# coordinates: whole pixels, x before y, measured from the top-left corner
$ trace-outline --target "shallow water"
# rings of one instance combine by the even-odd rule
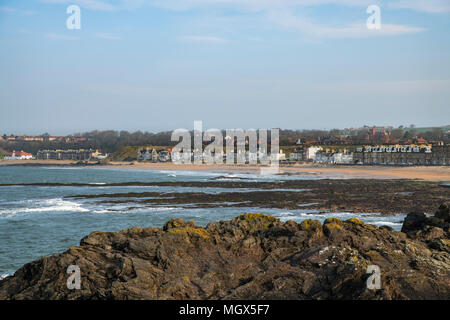
[[[175,205],[150,207],[137,204],[99,204],[97,199],[73,199],[64,197],[76,195],[139,192],[205,192],[209,193],[250,191],[259,189],[245,188],[238,189],[222,188],[135,186],[102,186],[103,184],[127,182],[198,181],[208,181],[219,178],[225,181],[229,178],[250,181],[266,181],[300,179],[318,179],[318,176],[262,176],[255,174],[234,173],[228,175],[222,172],[133,170],[129,169],[22,167],[0,167],[0,184],[53,183],[79,183],[90,184],[96,186],[0,186],[0,278],[7,274],[12,274],[24,264],[40,257],[62,252],[74,245],[78,245],[81,238],[96,230],[109,231],[117,231],[135,226],[144,227],[160,227],[168,220],[174,217],[180,217],[186,220],[193,220],[200,225],[205,225],[212,221],[227,220],[246,212],[260,212],[272,215],[284,221],[293,220],[298,222],[310,218],[322,221],[329,217],[337,217],[343,219],[358,217],[366,222],[378,225],[388,225],[395,229],[400,230],[404,215],[383,217],[376,213],[370,214],[337,213],[323,214],[304,205],[295,210],[272,209],[249,207],[229,208],[225,202],[222,207],[205,209],[201,208],[181,208]]]

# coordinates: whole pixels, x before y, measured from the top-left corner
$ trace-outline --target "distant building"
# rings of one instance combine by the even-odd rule
[[[353,164],[353,153],[349,153],[345,151],[343,152],[325,151],[321,150],[321,151],[316,152],[314,160],[314,162],[328,164]]]
[[[18,152],[14,150],[13,152],[7,154],[4,158],[6,160],[31,160],[33,157],[31,153],[29,153],[22,151]]]
[[[440,145],[434,145],[432,148],[432,164],[435,165],[441,165],[446,166],[450,165],[450,145],[438,144]]]
[[[147,149],[142,149],[138,151],[137,156],[137,160],[140,161],[164,162],[166,162],[170,160],[171,159],[171,155],[169,151],[170,150],[164,149],[159,151],[159,152],[155,149],[150,150],[149,148],[145,148]]]
[[[321,147],[308,147],[306,151],[306,160],[314,160],[317,152],[323,150],[323,148]]]
[[[137,160],[140,161],[148,161],[152,159],[152,155],[148,148],[147,149],[143,149],[138,151],[137,156]]]
[[[152,162],[156,163],[157,161],[158,163],[158,151],[157,153],[156,149],[153,149],[151,154],[151,158]]]
[[[165,162],[170,161],[170,154],[168,150],[163,150],[159,152],[158,161],[161,162]]]
[[[40,142],[44,141],[44,138],[41,136],[27,136],[23,135],[25,136],[20,136],[16,137],[16,140],[29,141],[36,141]]]
[[[396,145],[394,146],[369,146],[357,148],[356,152],[354,154],[354,160],[356,164],[381,165],[432,165],[432,147],[429,145]]]
[[[290,161],[299,161],[297,162],[305,161],[306,159],[306,149],[302,148],[298,148],[300,149],[295,149],[294,151],[290,153],[289,158]]]
[[[104,154],[100,152],[98,151],[100,150],[97,150],[91,154],[91,158],[93,159],[100,160],[104,160],[108,157],[108,153]]]
[[[37,154],[37,159],[42,160],[73,160],[84,161],[93,159],[98,152],[91,149],[87,150],[83,149],[76,150],[39,150]]]

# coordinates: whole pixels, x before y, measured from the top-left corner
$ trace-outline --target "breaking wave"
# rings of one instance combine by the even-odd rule
[[[59,212],[89,212],[90,210],[82,207],[83,204],[72,201],[64,200],[60,198],[53,198],[55,199],[35,200],[27,200],[20,202],[18,207],[5,209],[0,208],[0,217],[12,217],[18,215],[34,213]]]

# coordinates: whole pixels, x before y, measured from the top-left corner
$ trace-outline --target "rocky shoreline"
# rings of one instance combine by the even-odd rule
[[[388,228],[365,224],[358,219],[342,220],[331,218],[326,220],[323,225],[318,221],[306,220],[299,224],[292,221],[282,222],[270,216],[249,213],[228,221],[212,222],[206,228],[178,219],[172,219],[161,228],[134,228],[113,233],[95,232],[82,239],[79,247],[72,247],[64,253],[42,258],[23,266],[12,276],[0,281],[0,299],[450,299],[450,211],[448,205],[441,205],[435,215],[430,217],[418,212],[411,213],[406,218],[401,233]],[[81,271],[81,289],[67,289],[67,267],[76,264]],[[370,290],[366,283],[369,276],[367,270],[370,265],[379,266],[381,273],[381,289]]]
[[[247,207],[260,208],[269,208],[293,210],[304,208],[326,212],[378,213],[385,215],[405,214],[414,211],[419,211],[431,214],[442,203],[450,199],[450,188],[440,182],[398,179],[394,180],[368,179],[330,179],[308,180],[285,180],[257,182],[242,178],[232,179],[224,177],[222,182],[216,178],[206,181],[198,181],[182,182],[178,181],[158,182],[135,182],[94,184],[78,183],[42,183],[0,184],[0,187],[13,186],[44,187],[87,187],[91,188],[120,187],[163,187],[186,188],[186,192],[147,192],[80,194],[67,197],[67,199],[90,199],[100,204],[122,204],[132,210],[136,205],[140,207],[176,206],[180,208],[205,208],[232,207],[243,208]],[[206,188],[218,188],[222,190],[217,192],[208,192]],[[189,192],[187,188],[198,188],[197,192]]]
[[[319,180],[284,180],[272,182],[232,181],[178,182],[132,183],[126,185],[169,187],[183,187],[233,189],[228,192],[196,192],[144,192],[77,195],[69,198],[98,200],[98,204],[122,204],[127,205],[131,208],[136,205],[143,206],[175,206],[188,208],[247,207],[270,208],[293,210],[304,208],[328,212],[379,213],[386,215],[404,214],[414,211],[419,211],[431,214],[440,204],[450,199],[450,189],[442,187],[439,183],[411,180],[383,180],[349,179],[345,180],[331,179]],[[104,187],[109,185],[100,185]]]

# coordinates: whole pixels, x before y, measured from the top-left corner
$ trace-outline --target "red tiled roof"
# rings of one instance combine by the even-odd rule
[[[31,155],[33,154],[22,151],[15,151],[8,153],[8,156],[13,156],[13,153],[16,157],[19,156],[33,156]]]

